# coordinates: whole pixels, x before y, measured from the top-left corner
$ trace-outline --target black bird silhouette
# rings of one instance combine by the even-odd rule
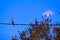
[[[35,17],[35,24],[38,25],[37,19]]]
[[[12,19],[11,18],[11,22],[14,27],[14,20]]]

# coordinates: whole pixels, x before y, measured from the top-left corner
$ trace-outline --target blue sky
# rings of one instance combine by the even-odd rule
[[[0,0],[0,22],[12,23],[11,22],[11,18],[13,18],[15,23],[34,23],[34,19],[37,18],[40,22],[41,18],[41,17],[45,11],[50,10],[54,11],[53,12],[53,16],[52,14],[53,21],[59,21],[60,20],[59,16],[60,18],[60,15],[58,13],[60,10],[60,0]],[[20,30],[21,31],[22,29],[23,31],[26,26],[14,26],[14,29],[12,25],[1,25],[0,23],[0,40],[10,40],[12,36],[16,35],[19,33],[16,31]],[[28,27],[28,26],[27,25],[27,27]]]

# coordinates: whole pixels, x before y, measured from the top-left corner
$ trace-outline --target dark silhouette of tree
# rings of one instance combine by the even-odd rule
[[[60,40],[60,28],[58,27],[59,28],[54,28],[55,35],[54,38],[56,40]]]
[[[47,18],[45,19],[40,21],[40,23],[37,23],[37,20],[36,23],[32,25],[31,23],[31,28],[27,28],[29,29],[26,31],[19,32],[19,36],[21,37],[18,37],[19,39],[24,40],[43,40],[41,39],[48,40],[60,40],[60,27],[57,27],[59,24],[56,25],[56,28],[54,24],[52,24],[52,19]],[[16,37],[12,37],[12,40],[17,40],[17,38]],[[52,34],[54,35],[53,37],[50,33],[51,29],[53,30]],[[42,18],[43,18],[43,17],[42,16]],[[29,36],[28,37],[28,35],[29,35]]]

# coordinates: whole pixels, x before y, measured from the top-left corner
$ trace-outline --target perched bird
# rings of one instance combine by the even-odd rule
[[[38,25],[37,19],[35,17],[35,24]]]
[[[12,19],[11,18],[11,22],[14,27],[14,20]]]

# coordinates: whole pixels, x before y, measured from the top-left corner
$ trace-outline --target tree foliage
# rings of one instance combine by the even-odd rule
[[[19,37],[18,38],[22,40],[41,40],[44,39],[44,40],[60,40],[60,27],[57,27],[58,25],[56,27],[53,25],[52,20],[48,18],[45,19],[41,21],[40,21],[40,23],[37,24],[36,23],[32,25],[31,25],[31,28],[28,28],[28,30],[25,31],[19,32]],[[12,37],[12,40],[18,40],[16,37]],[[52,32],[51,34],[50,32]],[[52,31],[51,31],[52,28]],[[28,35],[30,35],[28,36]],[[52,31],[53,31],[53,32]]]

